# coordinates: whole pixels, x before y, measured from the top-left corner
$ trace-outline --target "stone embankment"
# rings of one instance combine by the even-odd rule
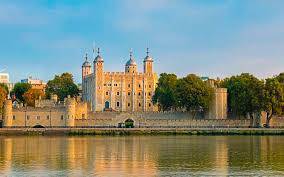
[[[284,135],[284,129],[273,128],[269,129],[265,128],[0,128],[0,136],[7,135],[66,135],[106,135],[110,136],[121,135]]]

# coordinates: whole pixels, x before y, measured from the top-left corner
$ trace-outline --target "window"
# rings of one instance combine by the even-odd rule
[[[16,117],[17,116],[13,115],[13,120],[17,119],[16,118]]]
[[[141,88],[141,85],[139,83],[138,87]]]
[[[139,91],[138,93],[139,97],[141,94]]]
[[[111,86],[111,84],[108,84],[108,86]]]
[[[47,116],[47,120],[49,120],[50,116],[48,114]]]
[[[151,96],[151,92],[149,92],[148,95]]]
[[[36,116],[37,120],[40,120],[40,116]]]
[[[149,85],[149,88],[151,88],[151,85]]]
[[[138,107],[141,107],[141,103],[137,104],[140,106]]]
[[[149,103],[149,107],[151,107],[151,103]]]
[[[61,115],[61,120],[65,119],[64,118],[64,117],[65,116]]]
[[[104,84],[104,86],[107,86],[107,84]]]
[[[131,86],[129,83],[128,85],[129,89]]]
[[[120,107],[120,102],[117,102],[116,105],[118,107]]]
[[[121,95],[120,94],[120,92],[117,92],[117,96]]]
[[[114,84],[114,86],[119,86],[116,84]]]
[[[130,96],[130,94],[132,93],[128,92],[128,96]]]
[[[128,107],[130,107],[130,103],[128,103]]]
[[[106,92],[106,96],[107,95],[110,93]]]
[[[27,118],[28,121],[30,118],[30,116],[28,114],[26,118]]]

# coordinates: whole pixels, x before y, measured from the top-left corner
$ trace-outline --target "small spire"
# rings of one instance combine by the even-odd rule
[[[149,50],[148,46],[146,50],[147,56],[149,56]]]
[[[131,47],[130,50],[130,58],[132,58],[133,52]]]
[[[96,52],[96,46],[94,41],[93,44],[93,48],[92,46],[93,52],[94,55]]]
[[[97,54],[100,55],[100,48],[97,49]]]
[[[85,58],[86,62],[88,59],[88,55],[89,54],[85,53]]]

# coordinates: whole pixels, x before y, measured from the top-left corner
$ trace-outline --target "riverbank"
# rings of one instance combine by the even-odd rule
[[[49,136],[54,135],[68,135],[72,136],[83,135],[95,135],[116,136],[139,135],[284,135],[284,129],[273,128],[269,129],[265,128],[0,128],[0,136],[7,136],[12,135],[10,136],[23,135],[45,135]]]

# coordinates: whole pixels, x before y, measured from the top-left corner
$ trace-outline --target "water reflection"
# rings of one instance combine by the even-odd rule
[[[156,136],[102,137],[36,137],[0,137],[0,175],[9,176],[61,176],[89,176],[93,175],[102,176],[155,176],[178,175],[190,175],[194,174],[203,175],[216,175],[220,176],[235,175],[284,175],[284,137],[278,136],[173,136]]]

